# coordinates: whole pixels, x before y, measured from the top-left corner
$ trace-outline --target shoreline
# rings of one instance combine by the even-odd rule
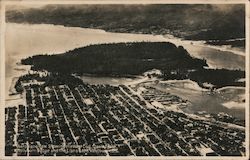
[[[200,46],[207,47],[221,51],[230,52],[237,55],[244,56],[245,58],[245,55],[246,57],[245,52],[239,51],[235,49],[230,48],[232,49],[224,48],[223,45],[221,46],[210,45],[203,43],[201,45],[197,45]]]
[[[38,35],[34,34],[32,37],[28,37],[28,40],[35,40],[33,36],[37,36],[43,40],[47,38],[54,40],[53,37],[57,36],[56,40],[58,44],[54,46],[47,46],[49,42],[44,43],[40,43],[40,41],[36,42],[33,48],[29,48],[25,50],[20,50],[20,53],[18,52],[17,58],[24,58],[28,56],[39,54],[41,52],[49,54],[53,54],[63,53],[70,49],[86,46],[92,44],[100,44],[105,42],[109,43],[111,41],[115,41],[113,43],[119,42],[123,42],[150,41],[167,42],[174,43],[176,46],[181,45],[190,47],[194,46],[193,47],[197,52],[190,55],[198,58],[204,56],[206,59],[206,55],[203,54],[199,55],[199,53],[204,53],[200,49],[199,45],[204,45],[204,48],[209,48],[208,45],[201,44],[201,42],[194,41],[182,40],[171,35],[155,35],[147,34],[129,33],[125,33],[107,32],[103,30],[98,29],[75,27],[67,27],[62,25],[46,24],[33,24],[13,23],[6,23],[10,27],[8,32],[12,34],[17,32],[19,37],[17,40],[14,36],[11,40],[16,40],[21,41],[22,37],[19,36],[25,36],[26,30],[30,34],[29,29],[33,30],[34,33],[41,31],[40,30],[44,31],[46,30],[49,34],[45,36],[40,34],[44,33],[42,32]],[[57,27],[60,32],[65,31],[66,35],[80,34],[76,39],[72,39],[67,46],[61,46],[62,42],[69,42],[67,37],[67,41],[63,40],[64,37],[59,36],[59,40],[57,32],[50,37],[50,31],[51,32],[57,31]],[[23,74],[27,73],[27,70],[15,70],[15,68],[26,68],[24,67],[20,67],[20,64],[15,64],[15,66],[10,68],[10,69],[15,71],[11,73],[9,77],[4,78],[11,79],[10,82],[6,83],[8,85],[16,81],[10,78],[20,76]],[[91,38],[92,34],[88,32],[92,31],[95,33],[102,33],[101,35],[97,34],[101,39],[96,41],[91,39],[90,41],[82,40],[82,36],[87,33]],[[147,79],[141,79],[141,77],[131,77],[130,75],[127,75],[126,78],[134,79],[134,78],[138,80],[139,82],[148,81]],[[212,68],[217,66],[221,60],[222,59],[218,59],[208,68]],[[226,54],[231,55],[236,55],[232,52],[225,53],[221,52],[218,52],[213,55],[219,55],[221,54],[226,56]],[[115,75],[113,83],[118,83],[117,78],[123,78]],[[239,66],[241,61],[237,61],[233,66]],[[19,51],[18,48],[13,51],[5,54],[10,54],[15,51]],[[131,81],[126,84],[137,83],[137,82]],[[12,91],[11,88],[7,88],[7,90]],[[26,43],[22,43],[23,46],[27,45]],[[93,75],[89,78],[96,78]],[[227,64],[222,64],[222,66],[227,66]],[[7,94],[6,99],[7,100],[9,96]],[[107,36],[110,38],[106,40]],[[242,58],[243,55],[238,57]],[[216,58],[211,58],[211,60],[215,59]],[[46,27],[40,27],[41,25]],[[23,34],[22,30],[25,30]],[[83,76],[89,76],[88,74]],[[113,39],[112,35],[114,36],[114,40]],[[13,29],[12,26],[11,24],[13,24]],[[18,30],[15,29],[20,29],[20,31]],[[11,41],[7,43],[11,43]],[[193,42],[193,44],[190,43]]]
[[[236,89],[245,90],[246,88],[247,87],[235,86],[227,86],[225,87],[224,87],[216,89],[216,91],[222,91],[228,89]]]
[[[237,55],[244,56],[245,56],[245,52],[241,51],[231,48],[226,48],[222,46],[206,44],[206,41],[198,40],[189,40],[177,37],[171,34],[155,34],[139,33],[121,32],[117,32],[107,31],[103,29],[95,28],[87,28],[67,26],[62,25],[58,25],[47,23],[34,24],[26,23],[9,23],[9,22],[6,24],[22,25],[28,26],[30,25],[35,26],[33,27],[44,25],[42,26],[50,25],[54,27],[58,27],[63,30],[66,28],[69,29],[75,29],[80,31],[78,32],[82,32],[82,29],[96,32],[97,33],[107,33],[130,35],[128,34],[139,35],[137,36],[141,35],[158,37],[164,41],[174,43],[178,48],[178,45],[182,45],[180,43],[188,44],[203,47],[207,47],[213,49],[219,50],[220,51],[229,52]],[[18,27],[20,27],[19,25]],[[234,48],[236,48],[235,46]]]
[[[89,76],[85,75],[81,77],[74,75],[78,78],[79,78],[85,83],[97,85],[98,84],[105,84],[114,86],[123,85],[129,85],[134,86],[139,85],[144,83],[149,86],[153,85],[157,85],[156,89],[158,89],[159,85],[166,85],[160,90],[164,90],[164,92],[170,92],[168,91],[174,92],[171,94],[179,96],[185,99],[183,96],[184,96],[182,92],[188,93],[192,95],[188,96],[192,99],[193,96],[192,104],[193,102],[194,104],[192,105],[198,105],[195,103],[201,103],[205,105],[205,103],[201,102],[196,102],[197,97],[195,96],[201,96],[199,97],[207,99],[210,97],[218,96],[222,98],[224,95],[220,96],[220,91],[229,89],[233,89],[235,93],[235,96],[240,96],[236,93],[238,93],[237,89],[244,90],[245,90],[245,87],[229,86],[223,87],[217,90],[213,91],[200,87],[196,82],[189,79],[179,80],[165,80],[159,79],[155,77],[151,78],[149,78],[146,76],[141,76],[138,78],[106,77],[94,76],[95,75]],[[22,94],[17,94],[19,95],[13,95],[8,97],[10,98],[5,99],[6,105],[10,106],[12,104],[24,104],[26,100],[23,100]],[[231,104],[236,104],[233,99],[229,99],[231,100],[226,100],[222,102],[218,102],[219,105],[219,103],[225,107],[232,111],[236,109],[240,109],[241,110],[245,109],[246,105],[246,103],[244,102],[238,104],[242,107],[231,107],[230,108]],[[190,110],[189,109],[194,111],[191,112],[193,112],[197,109],[191,107],[186,109]],[[206,109],[201,109],[201,111],[206,111]],[[84,81],[84,76],[88,78],[85,79]],[[14,83],[14,80],[11,82],[13,82],[12,87]],[[15,77],[16,81],[17,77]],[[168,90],[167,88],[169,88],[169,91]],[[227,112],[224,113],[228,113],[228,110]]]
[[[11,84],[9,88],[9,94],[10,96],[16,94],[17,94],[17,93],[14,87],[15,87],[15,85],[18,80],[20,76],[18,77],[13,77],[11,81]]]

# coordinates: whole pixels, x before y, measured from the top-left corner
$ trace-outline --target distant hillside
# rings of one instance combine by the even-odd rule
[[[155,4],[153,5],[48,5],[40,8],[26,9],[28,8],[16,9],[11,9],[5,13],[7,22],[39,24],[40,23],[54,24],[68,26],[90,28],[98,28],[113,32],[127,32],[155,34],[164,34],[169,33],[179,37],[184,37],[188,39],[199,40],[224,40],[238,38],[245,38],[245,5],[231,5],[227,4],[207,5],[167,4]]]
[[[119,77],[135,75],[140,75],[148,70],[157,69],[161,70],[164,74],[159,77],[166,79],[191,79],[197,82],[200,86],[204,87],[202,83],[207,82],[213,84],[216,88],[231,85],[245,86],[244,82],[237,82],[237,80],[245,76],[245,71],[233,71],[224,69],[208,70],[203,68],[207,65],[205,60],[198,59],[190,56],[188,52],[182,47],[176,47],[174,44],[165,42],[138,42],[136,43],[123,43],[109,44],[93,45],[72,50],[63,54],[55,55],[38,55],[21,60],[22,64],[31,65],[33,70],[46,70],[55,73],[66,75],[76,74],[80,75],[87,74],[93,74],[99,76],[119,76]]]

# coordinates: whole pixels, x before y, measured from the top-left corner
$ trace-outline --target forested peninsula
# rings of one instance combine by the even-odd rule
[[[237,81],[240,79],[245,77],[245,72],[238,70],[216,69],[205,69],[208,67],[206,60],[194,58],[181,46],[178,47],[171,43],[167,42],[133,42],[129,43],[120,43],[106,44],[92,45],[68,51],[62,54],[54,55],[37,55],[20,60],[23,65],[32,65],[31,70],[46,70],[53,73],[64,74],[75,74],[79,75],[90,74],[101,76],[113,76],[120,77],[141,75],[148,70],[157,69],[162,71],[162,75],[158,75],[158,77],[168,80],[169,79],[190,79],[197,82],[200,86],[205,87],[203,83],[211,83],[216,88],[230,85],[245,86],[244,82]]]

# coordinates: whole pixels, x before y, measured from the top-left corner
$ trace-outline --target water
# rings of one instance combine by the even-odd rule
[[[93,44],[124,42],[135,42],[148,41],[152,42],[161,41],[168,41],[178,45],[184,46],[192,56],[206,59],[210,67],[214,68],[245,69],[245,58],[244,53],[234,52],[230,52],[222,48],[219,50],[209,46],[205,46],[200,42],[195,42],[182,40],[169,36],[142,34],[115,33],[111,33],[96,29],[88,29],[73,27],[67,27],[55,25],[44,24],[32,25],[24,24],[6,23],[6,39],[5,43],[6,55],[6,94],[6,99],[12,99],[9,95],[9,91],[13,78],[21,75],[27,73],[27,69],[21,70],[15,68],[20,68],[15,64],[23,58],[38,54],[46,54],[44,53],[55,54],[61,53],[76,48],[86,46]],[[121,78],[123,79],[104,77],[81,77],[86,81],[100,83],[105,79],[105,83],[118,84],[132,81],[131,78]],[[213,96],[210,100],[205,98],[200,102],[204,104],[213,101]],[[194,94],[194,97],[199,97],[196,99],[203,99],[203,97],[200,97]],[[215,109],[214,107],[210,109]]]
[[[245,91],[244,87],[231,87],[229,88],[225,87],[216,92],[211,93],[210,91],[202,90],[197,87],[193,86],[189,83],[184,81],[177,81],[174,83],[168,83],[150,84],[150,86],[154,87],[162,91],[171,93],[189,101],[190,105],[182,110],[188,113],[194,113],[200,111],[205,111],[208,113],[217,113],[221,112],[226,113],[233,116],[241,119],[245,119],[245,108],[240,106],[244,106],[244,103],[242,103],[242,100],[245,99]],[[222,104],[227,103],[228,102],[235,102],[235,105],[231,108],[229,108]],[[190,85],[187,88],[186,85]],[[171,85],[166,85],[166,84],[170,84]]]

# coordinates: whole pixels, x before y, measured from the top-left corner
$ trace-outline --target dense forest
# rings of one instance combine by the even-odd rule
[[[233,47],[240,47],[244,48],[245,46],[245,39],[241,39],[239,40],[228,41],[226,40],[212,41],[207,41],[206,44],[217,45],[231,45]]]
[[[204,83],[208,83],[213,85],[213,88],[219,88],[227,86],[245,86],[245,83],[243,82],[239,82],[238,80],[245,77],[245,72],[240,70],[236,70],[218,69],[207,69],[201,68],[203,69],[193,70],[195,71],[179,70],[179,69],[174,72],[174,74],[173,75],[173,71],[166,71],[168,70],[163,71],[163,75],[160,76],[160,78],[162,78],[166,80],[173,79],[181,80],[184,79],[189,79],[194,81],[198,83],[198,85],[204,88],[211,88],[208,86],[204,85]]]
[[[123,43],[109,44],[93,45],[81,48],[75,49],[59,55],[38,55],[22,60],[21,63],[31,65],[33,70],[41,70],[45,69],[51,72],[66,73],[64,74],[73,73],[82,74],[86,73],[90,74],[107,75],[117,76],[126,75],[136,75],[141,74],[147,71],[155,68],[162,70],[188,69],[193,69],[202,68],[203,66],[207,66],[205,60],[202,60],[191,57],[187,51],[182,47],[176,47],[174,44],[166,42],[140,42],[136,43]]]
[[[7,10],[6,15],[6,22],[40,24],[42,23],[69,26],[73,27],[94,28],[103,29],[107,31],[116,32],[138,33],[155,34],[161,34],[161,35],[169,33],[179,37],[195,40],[223,40],[239,38],[245,38],[245,6],[242,4],[194,4],[162,4],[138,5],[140,4],[126,5],[119,4],[113,5],[70,5],[47,5],[42,7],[34,8],[23,7],[23,8],[10,6]]]
[[[51,86],[67,84],[69,87],[73,87],[77,86],[81,84],[83,84],[82,80],[72,75],[68,74],[51,73],[45,76],[41,76],[38,74],[27,74],[20,77],[19,78],[16,83],[14,87],[17,93],[22,93],[24,89],[22,85],[22,82],[34,80],[36,80],[39,82],[43,82],[45,83],[40,86],[46,87],[47,86]],[[30,86],[38,86],[38,84],[30,84]]]
[[[182,46],[176,47],[174,44],[166,42],[135,42],[131,43],[124,43],[108,44],[92,45],[85,47],[75,49],[59,55],[38,55],[21,60],[21,63],[27,65],[32,65],[32,70],[46,70],[53,73],[64,74],[66,75],[73,74],[81,75],[86,74],[93,74],[101,76],[121,76],[140,75],[145,72],[152,69],[160,69],[163,73],[162,78],[169,79],[191,79],[197,82],[201,87],[204,82],[207,82],[215,85],[215,87],[220,87],[230,85],[245,85],[241,82],[236,82],[237,79],[244,78],[245,74],[244,71],[234,71],[223,69],[204,69],[205,66],[208,66],[205,60],[198,59],[191,56]]]

